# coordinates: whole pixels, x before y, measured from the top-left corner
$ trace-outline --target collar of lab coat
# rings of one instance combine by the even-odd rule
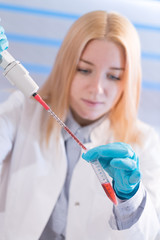
[[[91,141],[90,136],[92,131],[102,123],[106,117],[103,117],[97,121],[90,124],[86,126],[82,126],[75,120],[71,111],[69,110],[66,121],[65,122],[66,126],[70,129],[72,133],[76,135],[76,132],[77,134],[80,130],[82,137],[83,135],[84,142],[86,143]],[[71,137],[69,133],[63,128],[62,130],[62,134],[64,141],[66,141]]]

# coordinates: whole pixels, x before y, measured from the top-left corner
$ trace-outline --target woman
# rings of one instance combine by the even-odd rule
[[[159,227],[160,197],[159,182],[160,156],[159,138],[153,129],[138,120],[137,115],[141,80],[140,49],[138,36],[132,24],[124,17],[116,13],[107,13],[103,11],[96,11],[84,15],[75,22],[69,31],[59,51],[51,74],[39,93],[55,112],[85,145],[89,151],[82,156],[88,161],[98,158],[103,167],[109,174],[118,198],[118,206],[114,206],[107,198],[98,181],[90,165],[85,161],[81,159],[81,149],[67,133],[51,118],[45,112],[33,99],[27,99],[19,92],[15,92],[0,108],[0,117],[1,155],[0,160],[2,164],[0,193],[1,225],[1,239],[23,240],[74,239],[95,240],[104,239],[111,240],[119,238],[126,239],[158,239]],[[5,49],[1,43],[1,51]]]

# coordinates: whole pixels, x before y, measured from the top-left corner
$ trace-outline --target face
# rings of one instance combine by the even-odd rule
[[[120,98],[122,94],[124,84],[122,78],[124,71],[125,63],[125,59],[123,50],[121,46],[110,41],[102,40],[92,40],[86,47],[80,59],[78,64],[76,73],[71,86],[70,95],[70,106],[73,113],[74,117],[80,125],[87,125],[99,119],[107,113],[113,108]]]

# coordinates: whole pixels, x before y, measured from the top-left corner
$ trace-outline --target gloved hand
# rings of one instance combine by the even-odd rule
[[[8,41],[6,36],[4,32],[4,29],[1,25],[0,28],[0,55],[1,53],[2,52],[8,48]]]
[[[113,143],[96,147],[92,149],[87,151],[87,153],[83,153],[82,157],[89,162],[89,161],[93,161],[96,159],[98,159],[103,168],[113,179],[113,187],[115,191],[117,196],[121,199],[128,199],[132,197],[137,191],[138,190],[141,177],[141,174],[139,168],[139,160],[130,145],[124,143],[118,142],[117,143]]]

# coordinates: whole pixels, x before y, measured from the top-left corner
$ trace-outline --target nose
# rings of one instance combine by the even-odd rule
[[[89,88],[91,93],[102,94],[104,90],[102,77],[100,76],[96,76],[92,78],[90,84],[90,88]]]

